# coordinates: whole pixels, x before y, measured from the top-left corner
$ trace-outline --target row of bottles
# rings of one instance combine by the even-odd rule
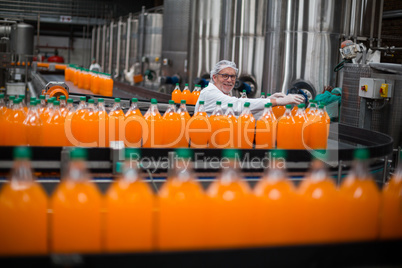
[[[196,179],[191,166],[191,149],[182,148],[177,150],[173,171],[156,195],[142,179],[139,171],[140,153],[138,149],[126,149],[122,173],[109,187],[106,194],[102,196],[86,170],[85,161],[86,151],[82,148],[72,148],[68,171],[49,199],[33,177],[29,162],[30,152],[28,147],[17,147],[15,151],[14,168],[9,182],[2,187],[0,193],[0,214],[2,218],[0,232],[0,255],[66,253],[125,252],[159,250],[181,250],[323,243],[402,238],[402,211],[400,205],[402,201],[402,164],[380,193],[367,168],[367,151],[363,149],[356,150],[354,166],[338,189],[328,174],[324,163],[317,157],[312,161],[310,170],[297,188],[286,176],[284,151],[275,150],[266,171],[253,190],[242,177],[238,164],[239,152],[234,149],[223,150],[222,172],[205,192]]]
[[[70,81],[77,87],[82,89],[91,90],[94,94],[98,95],[107,96],[113,96],[113,80],[110,74],[92,71],[82,68],[70,64],[65,70],[65,81]]]
[[[194,105],[196,105],[197,102],[202,89],[201,90],[201,85],[196,84],[194,90],[191,92],[188,84],[185,84],[183,91],[180,90],[180,86],[177,82],[176,85],[171,95],[171,99],[176,103],[181,103],[181,100],[185,100],[187,104]]]

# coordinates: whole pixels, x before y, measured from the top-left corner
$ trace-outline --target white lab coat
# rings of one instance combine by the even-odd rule
[[[97,63],[92,63],[89,68],[89,70],[94,71],[96,71],[100,72],[101,70],[101,66]]]
[[[205,112],[209,115],[211,115],[215,108],[217,101],[221,101],[223,111],[225,112],[227,108],[228,103],[233,103],[233,108],[237,116],[241,114],[245,102],[250,102],[250,109],[256,120],[260,118],[263,112],[265,104],[270,102],[270,99],[264,98],[265,99],[257,98],[259,99],[243,98],[239,98],[232,96],[226,95],[213,84],[209,82],[209,85],[202,90],[195,107],[195,111],[197,111],[199,105],[199,101],[204,101]]]

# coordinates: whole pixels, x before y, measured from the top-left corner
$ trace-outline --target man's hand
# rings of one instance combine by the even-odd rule
[[[272,98],[270,97],[277,98],[281,98],[286,97],[286,95],[282,93],[279,92],[275,93],[269,97]]]
[[[304,97],[302,95],[296,94],[288,94],[283,97],[275,98],[274,100],[276,101],[276,105],[282,105],[293,104],[297,104],[297,105],[303,102],[304,101]]]

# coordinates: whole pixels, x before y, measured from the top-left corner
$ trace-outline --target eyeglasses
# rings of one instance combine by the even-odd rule
[[[231,80],[236,80],[237,76],[236,75],[222,74],[218,73],[217,75],[221,75],[224,80],[229,80],[227,79],[231,78]]]

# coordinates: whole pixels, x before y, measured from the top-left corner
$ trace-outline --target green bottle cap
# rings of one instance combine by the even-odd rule
[[[67,101],[67,103],[73,103],[75,101],[71,98],[70,97]]]
[[[122,100],[119,98],[115,98],[114,101],[118,103]]]
[[[185,86],[188,86],[188,83],[186,83]]]
[[[16,97],[13,95],[11,96],[9,96],[9,100],[15,100]]]
[[[286,150],[279,149],[276,149],[271,151],[272,152],[272,156],[277,159],[280,158],[286,159],[287,155],[287,154]]]
[[[61,100],[66,100],[66,96],[64,95],[62,95],[58,98]]]
[[[31,106],[36,106],[36,102],[37,104],[36,100],[31,100],[30,103]]]
[[[204,103],[204,101],[199,101],[199,105],[203,105]]]
[[[355,150],[354,151],[354,159],[361,160],[367,160],[369,158],[370,154],[369,150],[365,148],[359,148]]]
[[[289,105],[289,104],[285,106],[287,110],[288,109],[291,109],[292,107],[292,105]]]
[[[132,98],[132,100],[130,101],[134,102],[138,102],[138,99],[136,98]]]
[[[51,98],[47,100],[47,103],[53,103],[55,100]]]
[[[176,83],[176,86],[179,86],[179,83]]]
[[[175,102],[173,100],[169,100],[168,104],[169,103],[170,104],[174,104]]]
[[[31,157],[32,153],[30,148],[29,147],[19,146],[20,147],[15,147],[13,151],[13,156],[15,160],[20,159],[31,159]]]
[[[266,103],[265,106],[265,108],[268,108],[272,106],[272,103]]]
[[[265,92],[261,92],[261,96],[265,95]]]
[[[94,99],[90,99],[89,98],[88,103],[93,104],[94,103]]]
[[[152,100],[151,98],[151,104],[157,104],[157,100],[153,98]]]
[[[24,96],[26,95],[22,94],[17,95],[20,97],[18,98],[24,99],[26,97]]]
[[[319,107],[319,109],[323,109],[324,107],[325,106],[321,104],[317,107]]]
[[[232,103],[228,103],[228,107],[233,107],[233,104]]]
[[[44,95],[40,95],[39,98],[41,100],[45,100],[46,98],[46,96]]]
[[[216,104],[217,105],[221,105],[221,101],[217,101]]]
[[[4,98],[5,96],[5,94],[3,93],[0,94],[0,99]]]
[[[86,102],[86,97],[85,96],[81,96],[80,99],[80,101],[82,101]]]
[[[181,100],[181,104],[186,104],[186,100]]]
[[[315,108],[316,107],[315,103],[311,103],[310,107],[311,105],[311,108]]]
[[[98,104],[99,102],[103,103],[104,101],[104,99],[102,98],[98,98]]]
[[[303,103],[302,103],[298,105],[298,108],[305,108],[305,104]]]
[[[222,153],[222,157],[228,158],[231,159],[235,159],[237,155],[238,156],[240,157],[240,151],[236,149],[224,149]]]
[[[36,97],[30,97],[30,101],[36,101]]]
[[[244,104],[244,108],[245,106],[246,108],[250,106],[250,103],[249,102],[245,102]]]
[[[53,102],[53,105],[57,106],[60,105],[60,101],[57,101],[57,100]]]
[[[185,159],[191,159],[193,153],[191,149],[189,148],[179,148],[175,150],[175,151],[177,155],[177,157]]]
[[[36,102],[36,105],[40,104],[42,102],[39,100],[34,101]]]
[[[70,159],[74,159],[75,160],[80,159],[85,160],[87,157],[87,150],[83,148],[77,147],[76,147],[72,149],[70,153]]]
[[[140,149],[136,148],[126,148],[125,151],[125,159],[126,161],[133,160],[139,160],[141,156],[141,152]]]
[[[53,101],[58,100],[56,99],[58,98],[54,97],[49,98],[53,100]]]

